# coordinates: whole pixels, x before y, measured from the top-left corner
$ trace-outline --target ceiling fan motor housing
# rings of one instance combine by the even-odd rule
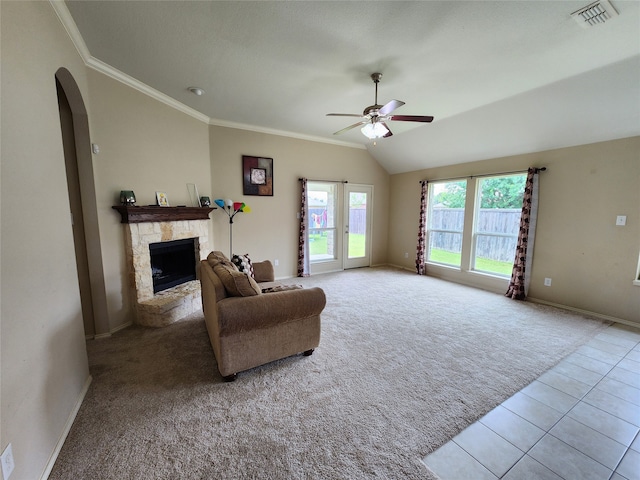
[[[364,117],[365,116],[369,115],[373,116],[377,116],[379,109],[383,107],[380,105],[375,104],[377,105],[372,105],[365,108],[363,112]]]

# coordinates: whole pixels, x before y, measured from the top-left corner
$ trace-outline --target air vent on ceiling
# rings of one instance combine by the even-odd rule
[[[604,23],[614,17],[618,15],[618,14],[608,0],[599,0],[571,14],[571,15],[583,28],[587,28],[593,26]]]

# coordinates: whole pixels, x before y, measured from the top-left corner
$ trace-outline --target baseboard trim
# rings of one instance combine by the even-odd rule
[[[598,313],[561,304],[531,297],[526,297],[528,298],[525,300],[535,303],[551,306],[562,309],[578,313],[595,317],[602,320],[617,323],[619,323],[638,328],[640,328],[640,324],[627,320],[616,317]]]
[[[92,335],[87,335],[85,336],[85,340],[95,340],[103,338],[107,338],[111,336],[113,334],[119,331],[129,327],[133,325],[133,322],[129,322],[125,323],[118,326],[110,330],[109,332],[105,333],[98,334]]]
[[[578,313],[595,317],[602,320],[622,324],[640,329],[640,325],[639,323],[619,318],[582,309],[544,300],[532,297],[527,297],[527,301],[534,303],[542,304]],[[430,275],[430,276],[455,283],[459,283],[476,288],[483,289],[476,285],[459,282],[447,278],[443,278],[436,275]],[[391,264],[387,264],[387,266],[404,270],[415,272],[415,269],[399,265]]]
[[[110,330],[110,335],[115,333],[119,331],[129,327],[133,325],[133,321],[129,321],[114,328]]]
[[[385,266],[388,267],[395,268],[411,272],[416,273],[415,267],[409,267],[393,264],[382,264],[378,265],[381,267]]]
[[[66,422],[62,433],[51,455],[44,471],[41,477],[41,480],[47,480],[54,466],[62,447],[64,444],[81,406],[92,381],[92,376],[89,375],[86,380],[72,411],[69,416]]]

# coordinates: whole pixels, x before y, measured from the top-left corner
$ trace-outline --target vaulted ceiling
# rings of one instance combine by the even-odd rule
[[[585,1],[228,1],[65,1],[92,59],[115,69],[208,117],[212,123],[364,147],[392,174],[419,169],[640,135],[640,1],[610,0],[619,15],[602,24],[583,29],[570,15],[590,3]],[[330,112],[358,114],[374,102],[373,72],[382,72],[378,104],[397,99],[407,103],[394,113],[406,115],[433,115],[436,119],[430,124],[389,122],[394,136],[372,142],[356,128],[338,136],[332,134],[358,119],[326,116]],[[206,93],[198,97],[187,90],[191,86],[201,87]]]

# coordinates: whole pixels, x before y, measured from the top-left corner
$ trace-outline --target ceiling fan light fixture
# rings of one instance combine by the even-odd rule
[[[384,124],[377,122],[372,123],[367,123],[361,130],[362,132],[367,138],[372,139],[381,138],[385,136],[389,131]]]

